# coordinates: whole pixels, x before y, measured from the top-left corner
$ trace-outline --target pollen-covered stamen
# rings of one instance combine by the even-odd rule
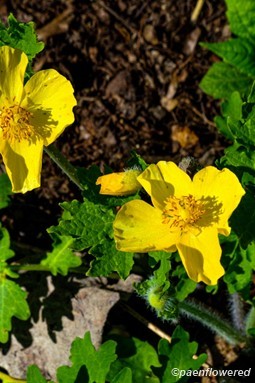
[[[175,196],[171,196],[166,199],[165,204],[165,208],[163,211],[163,223],[170,224],[170,227],[173,228],[185,229],[187,226],[196,224],[197,221],[202,217],[205,212],[204,203],[200,200],[196,200],[193,195],[183,196],[180,199]]]
[[[30,123],[30,119],[32,114],[23,108],[18,105],[14,105],[12,106],[3,106],[0,111],[0,128],[3,133],[3,139],[10,141],[16,141],[20,142],[22,140],[30,140],[32,135],[34,134],[34,128]]]

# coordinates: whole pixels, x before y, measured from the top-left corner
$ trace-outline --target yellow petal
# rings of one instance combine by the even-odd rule
[[[192,194],[192,182],[189,176],[174,163],[172,162],[160,161],[157,165],[153,164],[148,167],[137,179],[146,191],[151,197],[153,205],[159,209],[163,210],[164,206],[164,202],[169,195],[181,196],[185,195]]]
[[[200,234],[196,235],[189,233],[183,233],[179,244],[176,245],[183,264],[189,277],[196,282],[204,281],[203,282],[209,285],[215,285],[220,277],[224,274],[224,270],[220,263],[221,252],[221,248],[219,244],[218,234],[216,228],[206,228],[201,231]]]
[[[141,187],[137,180],[137,176],[142,172],[138,170],[132,170],[132,169],[124,172],[114,173],[109,174],[102,176],[98,178],[96,184],[101,186],[100,190],[100,194],[109,195],[119,196],[123,196],[133,194],[137,192]]]
[[[36,131],[43,139],[45,147],[53,142],[64,130],[68,126],[73,123],[74,119],[73,108],[77,103],[73,94],[73,88],[70,82],[63,76],[53,69],[41,71],[32,76],[30,80],[26,84],[24,88],[25,94],[20,106],[32,113],[32,117],[30,119],[30,123],[35,127]]]
[[[34,144],[29,144],[29,142],[25,140],[20,141],[22,142],[15,141],[11,143],[6,142],[4,145],[0,145],[1,152],[7,173],[11,181],[12,187],[12,192],[19,192],[24,193],[40,186],[40,177],[42,161],[43,142],[38,140],[36,145]]]
[[[227,236],[231,232],[227,222],[232,213],[238,205],[245,192],[235,174],[229,170],[225,168],[221,171],[214,167],[209,166],[197,172],[193,179],[195,193],[198,198],[204,197],[206,198],[210,197],[212,202],[214,200],[218,207],[218,214],[217,212],[218,219],[215,223],[214,226],[218,228],[218,232]]]
[[[5,105],[9,104],[12,105],[14,101],[18,104],[20,101],[22,96],[23,90],[24,75],[28,63],[28,59],[26,55],[20,50],[14,49],[8,46],[0,47],[0,103]]]
[[[175,244],[178,239],[178,233],[174,234],[170,233],[168,225],[162,223],[162,212],[143,201],[138,200],[134,200],[124,204],[118,213],[114,222],[114,236],[116,243],[118,249],[122,251],[135,252],[144,252],[157,250],[174,251],[176,250]]]

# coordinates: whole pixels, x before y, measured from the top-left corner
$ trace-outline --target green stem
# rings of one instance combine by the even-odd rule
[[[14,264],[16,265],[9,265],[9,268],[13,271],[38,271],[51,272],[51,270],[49,267],[38,264],[24,264],[20,265]],[[70,267],[69,272],[80,274],[83,274],[87,272],[89,270],[85,267],[78,267],[76,268],[71,268]]]
[[[41,264],[26,264],[22,265],[9,265],[9,268],[14,271],[41,271],[50,272],[50,269],[48,267],[40,265]]]
[[[201,303],[197,304],[193,301],[185,301],[179,302],[179,309],[180,313],[198,321],[205,326],[209,328],[214,332],[225,338],[227,341],[233,344],[238,344],[244,342],[247,340],[243,334],[235,329],[227,320],[220,317],[218,313],[216,313],[203,305]]]
[[[75,167],[71,165],[69,161],[65,158],[55,145],[52,144],[47,147],[44,147],[44,150],[48,155],[60,168],[70,179],[75,184],[82,190],[84,189],[77,175],[77,171]]]

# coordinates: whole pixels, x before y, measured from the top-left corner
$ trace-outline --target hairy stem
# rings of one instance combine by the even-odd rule
[[[179,303],[179,307],[180,313],[198,321],[202,324],[210,329],[214,332],[225,338],[229,343],[236,344],[241,343],[246,341],[246,337],[233,327],[231,323],[230,323],[225,319],[220,317],[219,314],[211,310],[200,303],[198,304],[193,301],[187,300]]]
[[[72,182],[78,186],[83,191],[83,187],[77,175],[77,171],[75,167],[71,165],[69,161],[65,158],[55,145],[52,144],[47,147],[44,147],[44,150],[48,155],[59,167],[69,178]]]
[[[244,313],[243,304],[240,297],[238,293],[237,292],[229,295],[230,313],[232,317],[233,325],[234,323],[235,328],[244,333],[245,324],[244,323]]]

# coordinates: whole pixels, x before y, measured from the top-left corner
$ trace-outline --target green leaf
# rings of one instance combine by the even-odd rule
[[[177,252],[173,254],[177,263],[172,267],[172,271],[170,277],[171,280],[175,282],[174,285],[174,296],[178,301],[182,301],[191,293],[196,289],[197,284],[189,278],[185,269],[180,259],[178,252]]]
[[[0,175],[0,209],[4,208],[8,206],[10,202],[10,198],[9,197],[12,193],[11,188],[11,184],[9,179],[6,173],[4,173]]]
[[[0,342],[5,343],[8,341],[8,332],[12,329],[11,320],[13,316],[14,316],[22,320],[26,320],[30,317],[30,312],[29,307],[26,300],[27,293],[21,289],[21,287],[12,281],[9,280],[2,276],[0,279]]]
[[[218,166],[221,168],[226,167],[235,173],[241,182],[243,186],[247,185],[254,182],[255,172],[255,153],[253,148],[245,148],[244,146],[237,143],[233,143],[235,144],[229,147],[225,151],[225,155],[218,162]]]
[[[154,272],[154,276],[158,284],[161,285],[165,284],[168,279],[169,271],[171,268],[171,264],[167,256],[164,257],[163,256],[160,262],[160,267],[156,270]]]
[[[251,42],[244,39],[238,38],[234,38],[236,39],[231,39],[227,41],[218,43],[201,43],[202,46],[205,47],[213,52],[223,59],[226,63],[231,65],[237,68],[240,72],[245,74],[255,79],[255,69],[254,65],[255,57],[255,45],[251,44]]]
[[[118,358],[111,366],[110,372],[107,377],[110,381],[125,367],[129,367],[132,371],[132,383],[159,383],[158,378],[154,374],[152,370],[152,366],[156,367],[160,367],[160,365],[157,354],[154,348],[146,342],[140,340],[135,338],[127,339],[117,336],[112,337],[117,343],[117,350]]]
[[[201,354],[197,359],[193,359],[194,354],[197,352],[197,346],[198,346],[196,342],[189,342],[189,334],[183,330],[180,326],[177,326],[172,336],[172,341],[170,344],[167,340],[163,339],[159,342],[158,351],[160,359],[162,363],[162,367],[154,372],[160,377],[160,383],[171,383],[180,381],[184,382],[189,380],[189,376],[185,376],[181,379],[180,375],[176,376],[172,374],[172,369],[175,369],[175,371],[186,370],[184,371],[192,370],[196,370],[200,368],[207,358],[207,354]]]
[[[53,247],[53,251],[47,254],[47,258],[42,260],[40,264],[43,266],[48,267],[54,276],[58,274],[67,275],[70,268],[74,268],[80,266],[82,262],[80,258],[74,254],[70,248],[73,242],[73,238],[66,236],[61,236],[58,240],[54,242]]]
[[[128,167],[132,167],[140,169],[143,171],[148,167],[148,165],[143,159],[143,158],[134,151],[131,151],[131,156],[127,163]]]
[[[85,199],[82,203],[75,200],[69,203],[64,203],[61,205],[64,209],[64,213],[60,221],[58,226],[49,228],[49,233],[55,233],[58,235],[70,236],[74,239],[72,246],[74,250],[81,251],[85,249],[89,249],[89,253],[95,256],[96,260],[91,263],[90,275],[96,276],[103,275],[107,276],[113,271],[117,271],[122,278],[126,278],[131,270],[133,263],[133,253],[119,252],[116,248],[113,239],[113,223],[115,215],[112,209],[99,204],[95,204]]]
[[[168,280],[169,274],[170,269],[171,271],[171,263],[170,259],[172,254],[168,252],[162,251],[157,251],[153,252],[153,251],[148,253],[151,258],[155,260],[153,265],[152,262],[149,258],[149,264],[151,267],[155,267],[159,262],[159,267],[155,270],[153,272],[154,276],[153,280],[154,280],[153,284],[158,284],[156,285],[161,286],[165,284]]]
[[[217,99],[220,98],[228,98],[234,91],[238,91],[242,95],[246,94],[250,88],[252,84],[254,79],[246,74],[242,73],[235,67],[224,62],[215,62],[211,67],[203,78],[200,84],[201,89],[206,93],[212,96]]]
[[[227,137],[233,139],[231,140],[236,140],[236,142],[247,147],[249,147],[253,146],[252,150],[254,150],[255,142],[255,114],[254,116],[252,112],[249,117],[245,120],[247,121],[234,120],[230,117],[227,117],[225,121],[226,121],[225,132],[224,132]]]
[[[97,205],[85,199],[82,203],[75,200],[71,202],[65,202],[60,205],[64,209],[64,213],[60,221],[58,226],[49,228],[48,233],[55,233],[59,235],[70,236],[74,239],[73,246],[74,250],[80,251],[104,242],[106,240],[113,238],[112,224],[115,217],[113,211],[102,205],[97,204]]]
[[[8,231],[0,226],[0,265],[2,264],[6,265],[6,263],[5,261],[13,257],[14,256],[14,252],[10,249],[10,239]],[[2,266],[0,266],[0,274],[2,271]]]
[[[4,24],[0,23],[0,46],[7,45],[21,50],[27,55],[30,63],[37,53],[39,53],[44,47],[44,42],[38,42],[33,22],[24,23],[18,22],[11,13],[8,18],[8,24],[7,28]]]
[[[8,276],[12,278],[16,278],[19,277],[17,273],[13,272],[6,261],[14,256],[14,252],[10,249],[10,240],[8,231],[0,226],[0,278],[5,278],[5,276]]]
[[[183,277],[179,279],[179,280],[176,286],[175,287],[176,292],[175,297],[178,301],[182,301],[188,297],[192,292],[194,292],[197,286],[196,282],[190,279],[184,269]],[[183,270],[183,265],[182,268]]]
[[[242,200],[238,207],[233,214],[231,218],[230,224],[232,228],[239,238],[240,244],[245,249],[251,242],[255,240],[255,201],[254,194],[248,190]]]
[[[226,273],[223,278],[227,285],[228,285],[228,289],[230,293],[238,292],[242,292],[242,295],[247,301],[250,297],[250,286],[252,282],[252,274],[255,269],[255,260],[254,256],[255,248],[255,244],[254,242],[248,246],[246,250],[239,247],[236,249],[232,257],[226,270]]]
[[[231,119],[236,120],[241,120],[242,118],[242,109],[243,101],[241,97],[239,92],[236,91],[232,93],[228,99],[229,100],[224,101],[221,106],[222,114],[225,117],[231,117]]]
[[[250,94],[249,92],[247,100],[248,103],[253,103],[254,105],[255,101],[255,81],[254,81],[250,90]]]
[[[0,342],[4,343],[8,341],[8,333],[12,328],[11,324],[11,320],[13,316],[14,316],[22,320],[28,319],[30,315],[30,311],[28,305],[26,301],[26,292],[21,289],[19,285],[14,282],[7,279],[6,276],[17,278],[17,274],[12,271],[8,265],[6,261],[14,256],[14,252],[10,248],[10,240],[8,232],[5,228],[0,228]]]
[[[225,0],[227,5],[227,15],[230,25],[232,32],[237,35],[244,38],[250,39],[254,42],[255,34],[254,16],[255,12],[255,4],[253,0],[237,1],[239,0]]]
[[[117,357],[115,353],[116,343],[110,340],[102,344],[97,352],[91,342],[90,334],[86,333],[83,339],[77,337],[72,344],[71,349],[71,357],[72,367],[63,366],[59,367],[57,371],[58,383],[68,383],[72,382],[79,383],[105,383],[107,374],[111,365]]]
[[[148,252],[149,256],[154,260],[154,265],[163,259],[170,259],[171,255],[171,253],[170,252],[162,251],[150,251],[152,252]],[[153,260],[149,260],[150,265],[153,266],[152,261]]]
[[[27,374],[27,383],[52,383],[50,382],[49,382],[44,378],[39,369],[36,365],[32,365],[28,367]]]
[[[123,280],[127,278],[134,263],[133,259],[134,255],[133,253],[127,252],[118,251],[114,242],[112,241],[105,241],[105,242],[94,247],[90,252],[92,254],[97,258],[91,262],[90,269],[86,275],[93,276],[108,276],[111,272],[116,271]]]
[[[132,383],[132,370],[130,368],[126,367],[124,367],[111,381],[111,383]]]

